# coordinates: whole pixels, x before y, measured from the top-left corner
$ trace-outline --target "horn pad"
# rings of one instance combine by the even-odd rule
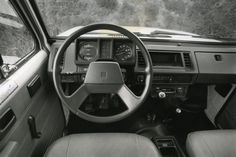
[[[116,62],[102,61],[104,62],[94,62],[90,63],[85,79],[84,83],[87,84],[124,84],[124,82],[122,74],[121,69],[118,63]]]

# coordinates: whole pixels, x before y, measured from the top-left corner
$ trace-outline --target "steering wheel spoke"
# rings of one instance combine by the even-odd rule
[[[82,84],[73,94],[69,96],[65,96],[66,103],[69,104],[71,108],[75,110],[75,111],[79,109],[79,108],[83,103],[88,96],[89,94],[89,90],[88,92],[87,88],[85,84]]]
[[[120,89],[117,94],[119,95],[122,100],[126,105],[128,109],[128,110],[132,111],[140,102],[140,97],[137,96],[124,84]]]

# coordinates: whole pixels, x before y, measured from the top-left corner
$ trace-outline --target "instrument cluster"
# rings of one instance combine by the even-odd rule
[[[114,39],[116,40],[110,39],[98,39],[94,40],[90,39],[78,39],[76,42],[76,56],[75,63],[79,65],[80,64],[88,64],[99,59],[100,60],[110,60],[118,62],[120,64],[135,64],[135,44],[131,41],[127,39]]]

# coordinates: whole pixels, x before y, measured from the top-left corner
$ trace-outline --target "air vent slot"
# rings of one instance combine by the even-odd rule
[[[114,38],[121,38],[126,39],[128,38],[124,35],[120,34],[110,34],[112,35],[108,35]]]
[[[185,68],[192,69],[192,63],[190,55],[190,53],[183,53],[184,60],[185,64]]]
[[[138,66],[141,67],[145,67],[146,63],[145,65],[145,61],[142,53],[140,52],[142,51],[138,51]]]

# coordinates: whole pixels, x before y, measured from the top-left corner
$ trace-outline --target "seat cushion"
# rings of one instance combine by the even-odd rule
[[[213,130],[209,131],[204,131],[194,132],[189,134],[186,143],[186,147],[189,157],[235,157],[236,155],[236,130]]]
[[[67,136],[60,139],[50,146],[45,155],[45,157],[161,157],[160,153],[152,142],[148,138],[141,136],[133,134],[105,133],[103,134],[80,134]]]

